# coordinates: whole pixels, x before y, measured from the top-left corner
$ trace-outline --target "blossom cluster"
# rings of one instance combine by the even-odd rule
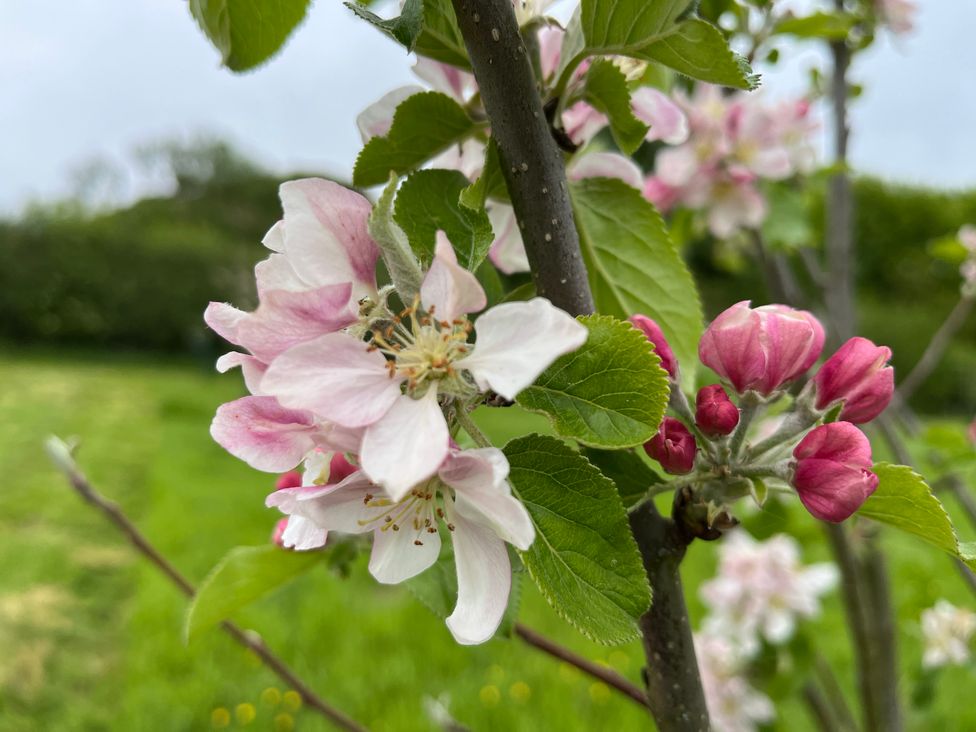
[[[838,580],[836,566],[827,563],[804,566],[800,561],[799,544],[789,536],[779,534],[759,543],[740,528],[729,534],[718,547],[719,563],[716,577],[702,585],[700,594],[709,612],[694,639],[704,688],[714,728],[721,732],[745,732],[774,719],[774,709],[770,699],[750,685],[746,672],[748,665],[760,652],[763,641],[774,646],[785,644],[793,637],[798,620],[815,618],[820,613],[820,597],[835,587]]]
[[[921,617],[921,627],[925,645],[922,663],[925,668],[938,668],[950,665],[963,665],[971,659],[971,642],[976,632],[976,612],[955,606],[945,600],[939,600],[934,606],[923,611]]]
[[[704,211],[709,229],[716,237],[727,238],[742,229],[759,228],[767,214],[767,205],[758,183],[765,180],[777,181],[810,171],[816,163],[812,134],[817,128],[806,99],[769,103],[758,93],[738,93],[727,97],[719,87],[699,83],[690,97],[679,92],[675,98],[687,116],[690,133],[686,143],[657,152],[653,174],[645,181],[644,195],[665,213],[677,205]]]
[[[454,440],[460,418],[492,393],[511,400],[560,355],[577,349],[587,338],[586,328],[543,298],[501,304],[483,311],[487,298],[475,276],[459,265],[449,240],[439,231],[435,254],[417,294],[399,293],[377,284],[376,265],[381,251],[368,232],[369,201],[329,180],[307,179],[283,183],[280,192],[284,215],[263,240],[272,253],[255,267],[259,306],[250,313],[224,303],[210,303],[204,319],[221,337],[244,350],[227,353],[218,360],[219,371],[240,366],[251,395],[220,406],[210,429],[215,441],[256,469],[278,473],[305,466],[300,480],[290,475],[266,501],[289,517],[279,536],[285,546],[307,550],[325,545],[328,531],[373,534],[370,571],[380,583],[402,582],[431,566],[438,559],[442,533],[452,537],[459,586],[457,607],[447,623],[460,643],[479,643],[494,634],[506,606],[512,578],[506,542],[524,550],[533,542],[534,529],[525,507],[511,495],[506,457],[496,448],[461,450]],[[397,296],[406,307],[391,304]]]
[[[827,359],[794,399],[791,408],[772,435],[747,444],[747,432],[758,412],[786,396],[786,388],[809,370],[820,357],[826,338],[822,326],[812,314],[782,305],[752,306],[742,301],[720,314],[707,328],[699,343],[699,359],[722,379],[722,384],[707,385],[698,392],[694,411],[678,385],[679,366],[659,326],[646,316],[634,316],[631,321],[644,332],[655,348],[671,378],[671,406],[675,416],[665,417],[658,433],[644,446],[647,453],[672,475],[690,474],[687,482],[697,486],[705,501],[719,508],[754,490],[754,478],[789,482],[810,514],[825,521],[840,522],[852,515],[876,489],[879,479],[872,471],[871,443],[855,425],[873,421],[891,401],[894,388],[894,369],[887,364],[892,352],[861,337],[851,338]],[[792,444],[792,458],[776,458]],[[738,398],[738,405],[732,402],[728,389]]]

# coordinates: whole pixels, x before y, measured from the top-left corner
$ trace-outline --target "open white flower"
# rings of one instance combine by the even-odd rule
[[[959,608],[944,600],[939,600],[933,607],[923,611],[921,618],[921,625],[925,643],[925,647],[922,664],[925,668],[934,668],[950,665],[961,665],[967,662],[971,656],[970,643],[976,630],[976,613],[965,608]]]
[[[543,298],[500,304],[483,313],[473,326],[466,316],[485,307],[485,294],[474,275],[459,266],[449,241],[439,232],[435,258],[423,282],[419,300],[389,322],[373,325],[371,343],[344,332],[327,334],[289,349],[270,364],[259,385],[263,393],[273,395],[285,408],[310,411],[324,421],[349,428],[365,428],[359,457],[365,474],[398,501],[439,469],[448,454],[449,435],[439,396],[469,404],[480,392],[491,390],[511,400],[557,358],[580,347],[588,337],[585,327]],[[472,328],[478,336],[475,343],[468,342]]]
[[[526,551],[536,535],[527,510],[512,495],[507,480],[509,466],[503,453],[495,448],[463,450],[453,448],[434,475],[416,484],[400,499],[391,499],[360,469],[334,485],[315,485],[279,490],[269,495],[266,503],[289,515],[289,525],[283,537],[284,545],[304,550],[324,545],[328,530],[354,534],[372,532],[375,537],[368,569],[379,582],[386,584],[400,583],[428,569],[439,558],[442,526],[452,538],[458,581],[458,599],[454,612],[445,622],[460,644],[477,644],[488,640],[498,627],[506,609],[511,586],[511,566],[505,542]]]

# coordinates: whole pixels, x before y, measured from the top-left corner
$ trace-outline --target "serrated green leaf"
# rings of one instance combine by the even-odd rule
[[[589,331],[589,338],[580,348],[559,358],[529,387],[520,392],[515,401],[525,409],[547,415],[559,435],[572,438],[588,446],[613,449],[641,445],[656,433],[667,405],[669,390],[668,379],[649,341],[629,323],[598,315],[579,318]]]
[[[574,55],[560,70],[560,90],[566,87],[569,71],[587,56],[606,55],[621,55],[661,63],[697,80],[750,90],[758,84],[758,77],[753,74],[746,61],[731,50],[720,30],[693,14],[694,2],[690,0],[581,0],[579,23],[584,42],[582,49],[563,48]]]
[[[662,328],[680,364],[682,383],[686,389],[692,389],[698,359],[697,348],[702,329],[702,312],[697,290],[690,273],[674,246],[658,212],[640,193],[619,180],[593,178],[571,184],[571,193],[578,230],[597,310],[624,319],[638,312],[653,318]]]
[[[475,124],[460,105],[450,97],[438,92],[423,92],[407,97],[396,109],[388,135],[371,138],[357,157],[353,175],[354,184],[358,186],[370,186],[386,182],[391,171],[401,175],[410,172],[454,143],[459,142],[474,129]]]
[[[368,225],[369,234],[378,245],[385,265],[396,290],[406,302],[410,302],[419,292],[423,276],[419,262],[413,252],[406,235],[393,218],[394,198],[396,194],[398,179],[393,173],[388,183],[374,206],[369,218]]]
[[[916,536],[965,562],[971,569],[976,570],[976,543],[959,541],[948,513],[922,477],[907,466],[879,463],[873,469],[880,479],[875,492],[858,511],[858,515],[889,525]]]
[[[846,38],[856,23],[854,16],[844,13],[838,13],[817,12],[808,16],[800,17],[788,16],[780,20],[774,27],[774,33],[791,35],[801,38],[821,38],[831,40],[842,40]]]
[[[658,485],[664,482],[660,476],[632,450],[615,450],[611,451],[585,447],[582,454],[607,477],[613,481],[624,505],[629,508],[646,497],[651,486]]]
[[[612,481],[605,477],[584,458],[558,439],[539,435],[529,435],[510,442],[503,448],[511,467],[510,478],[515,494],[526,505],[536,529],[536,538],[529,550],[521,553],[522,560],[536,584],[554,610],[587,637],[605,644],[622,643],[638,637],[637,620],[649,607],[651,596],[640,555],[630,530],[626,512]]]
[[[485,147],[485,157],[482,172],[478,179],[463,190],[459,199],[461,205],[471,209],[478,210],[484,208],[489,197],[500,197],[507,200],[508,196],[506,187],[499,160],[497,146],[492,137]]]
[[[491,224],[484,209],[472,210],[459,204],[460,193],[468,186],[468,179],[457,170],[430,169],[417,171],[404,181],[397,196],[393,218],[405,233],[414,252],[425,265],[433,259],[437,230],[443,230],[454,247],[459,263],[469,270],[475,271],[486,256],[493,240]]]
[[[585,98],[593,107],[607,116],[615,142],[622,152],[628,155],[633,153],[643,141],[649,127],[635,116],[631,107],[631,97],[625,74],[608,59],[597,59],[589,68],[586,75],[583,93]]]
[[[323,552],[301,552],[284,550],[272,544],[262,546],[238,547],[231,550],[214,568],[200,586],[187,612],[184,629],[184,637],[188,641],[223,621],[237,610],[269,593],[322,561],[324,557]]]
[[[305,16],[310,0],[277,0],[273,4],[260,0],[190,0],[189,8],[201,29],[221,54],[223,65],[234,71],[244,71],[254,68],[272,57],[284,44],[288,37]]]
[[[345,6],[351,10],[358,16],[370,23],[393,39],[400,43],[409,51],[413,50],[423,27],[423,0],[407,0],[403,4],[400,15],[390,19],[384,19],[355,2],[344,2]]]

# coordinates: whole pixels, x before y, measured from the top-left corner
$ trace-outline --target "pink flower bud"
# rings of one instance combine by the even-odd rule
[[[672,474],[684,474],[690,472],[693,467],[697,448],[695,439],[683,423],[673,417],[665,417],[660,426],[657,434],[643,446],[649,456],[660,463],[666,472]]]
[[[283,548],[283,535],[287,527],[289,519],[286,517],[281,519],[276,524],[272,536],[272,542],[278,546]],[[294,487],[293,485],[288,487]]]
[[[887,363],[891,356],[891,350],[886,347],[879,347],[869,340],[861,337],[853,337],[823,364],[813,379],[816,390],[816,408],[825,410],[832,404],[842,401],[844,405],[839,419],[857,424],[868,422],[878,416],[890,402],[894,389],[894,370]]]
[[[653,345],[655,351],[661,360],[661,367],[666,370],[672,379],[677,379],[678,363],[661,329],[653,319],[641,314],[635,314],[628,320],[640,330]]]
[[[736,405],[732,403],[725,390],[721,385],[717,384],[703,387],[696,396],[696,403],[695,422],[703,433],[711,437],[716,437],[731,434],[739,422],[740,414]]]
[[[340,482],[353,473],[359,470],[358,466],[351,464],[342,453],[336,453],[332,458],[330,464],[330,470],[328,484],[335,484]]]
[[[750,309],[748,301],[743,301],[727,309],[713,320],[703,335],[699,345],[699,354],[701,361],[730,383],[738,393],[752,390],[768,395],[805,372],[819,358],[824,342],[824,331],[817,319],[807,312],[776,304]]]
[[[279,476],[275,484],[275,490],[279,490],[297,487],[301,486],[303,481],[301,473],[297,471],[289,471]]]
[[[877,488],[879,477],[871,471],[872,465],[871,446],[865,435],[850,422],[836,422],[817,427],[805,436],[793,451],[796,463],[792,484],[798,492],[800,500],[811,514],[822,520],[838,523],[851,516]]]

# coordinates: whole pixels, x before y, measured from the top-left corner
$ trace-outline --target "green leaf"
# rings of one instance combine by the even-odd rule
[[[418,37],[423,29],[423,0],[407,0],[403,4],[400,16],[390,19],[384,19],[355,2],[344,2],[345,6],[351,10],[358,16],[370,23],[401,44],[409,51],[413,51]]]
[[[354,185],[359,186],[370,186],[386,182],[391,171],[402,175],[415,169],[454,143],[459,142],[473,130],[475,125],[461,106],[449,96],[438,92],[423,92],[408,97],[396,108],[390,130],[386,136],[378,136],[370,139],[357,158],[353,175]]]
[[[310,0],[278,0],[272,3],[261,0],[190,0],[189,8],[201,29],[221,54],[223,65],[234,71],[242,71],[254,68],[270,58],[281,48],[291,33],[304,17]]]
[[[485,147],[485,158],[480,177],[473,183],[466,187],[460,195],[460,203],[467,208],[478,210],[483,209],[489,197],[498,197],[508,199],[507,191],[499,160],[497,145],[492,137]]]
[[[669,388],[667,375],[660,366],[660,361],[646,337],[631,325],[608,316],[587,316],[579,319],[589,330],[588,340],[579,349],[556,360],[531,386],[519,393],[516,402],[525,409],[547,415],[559,435],[575,439],[588,446],[614,449],[641,445],[656,433],[668,401]]]
[[[859,515],[890,525],[916,536],[965,562],[971,569],[976,570],[976,542],[960,542],[946,510],[922,477],[907,466],[879,463],[873,468],[880,480],[875,492],[858,511]]]
[[[649,127],[635,116],[631,107],[631,97],[626,78],[622,71],[608,59],[597,59],[587,71],[584,89],[584,97],[593,107],[607,116],[615,142],[623,153],[630,155],[639,147],[648,131]]]
[[[484,209],[476,211],[460,205],[460,194],[468,185],[468,180],[461,172],[453,170],[432,169],[416,171],[403,183],[397,196],[393,218],[405,233],[413,250],[425,265],[433,259],[437,230],[443,230],[454,247],[460,264],[471,271],[476,270],[486,256],[493,240],[491,224]]]
[[[804,192],[784,183],[773,183],[764,187],[769,212],[762,224],[763,241],[774,248],[793,249],[811,245],[814,240],[814,234]]]
[[[660,476],[632,450],[617,450],[613,451],[585,448],[582,454],[607,477],[614,482],[623,504],[629,508],[637,503],[646,496],[650,487],[664,482]]]
[[[690,0],[582,0],[579,18],[584,44],[582,49],[577,51],[578,39],[573,38],[571,47],[562,49],[574,55],[560,70],[560,88],[565,89],[570,71],[587,56],[620,55],[661,63],[697,80],[745,89],[754,89],[758,81],[746,61],[731,50],[720,30],[694,15],[694,3]]]
[[[582,250],[598,312],[623,318],[639,313],[652,317],[662,328],[680,364],[682,383],[687,390],[693,388],[698,355],[697,348],[702,329],[702,312],[697,290],[690,273],[673,245],[660,215],[640,193],[619,180],[593,178],[571,184],[571,193]]]
[[[787,34],[802,38],[819,38],[831,40],[845,40],[856,23],[854,16],[844,13],[838,13],[816,12],[808,16],[802,17],[788,16],[779,21],[774,28],[774,33],[781,34]]]
[[[641,559],[629,527],[627,515],[612,481],[605,477],[583,457],[556,438],[530,434],[510,442],[503,448],[511,466],[510,479],[514,492],[527,508],[536,530],[535,542],[521,556],[530,575],[555,611],[590,639],[607,644],[623,643],[638,637],[637,619],[649,608],[651,596]]]
[[[470,69],[470,63],[462,36],[458,27],[455,13],[451,0],[423,0],[423,26],[413,49],[418,54],[464,69]]]
[[[188,610],[183,634],[187,641],[194,639],[201,633],[225,620],[237,610],[267,594],[323,560],[323,552],[308,552],[286,551],[271,543],[261,546],[234,548],[216,565],[200,586]]]
[[[397,291],[406,302],[410,302],[419,292],[423,275],[418,261],[412,250],[406,234],[394,220],[393,209],[398,180],[396,174],[391,174],[388,184],[374,206],[368,221],[369,234],[378,244],[384,264]]]

